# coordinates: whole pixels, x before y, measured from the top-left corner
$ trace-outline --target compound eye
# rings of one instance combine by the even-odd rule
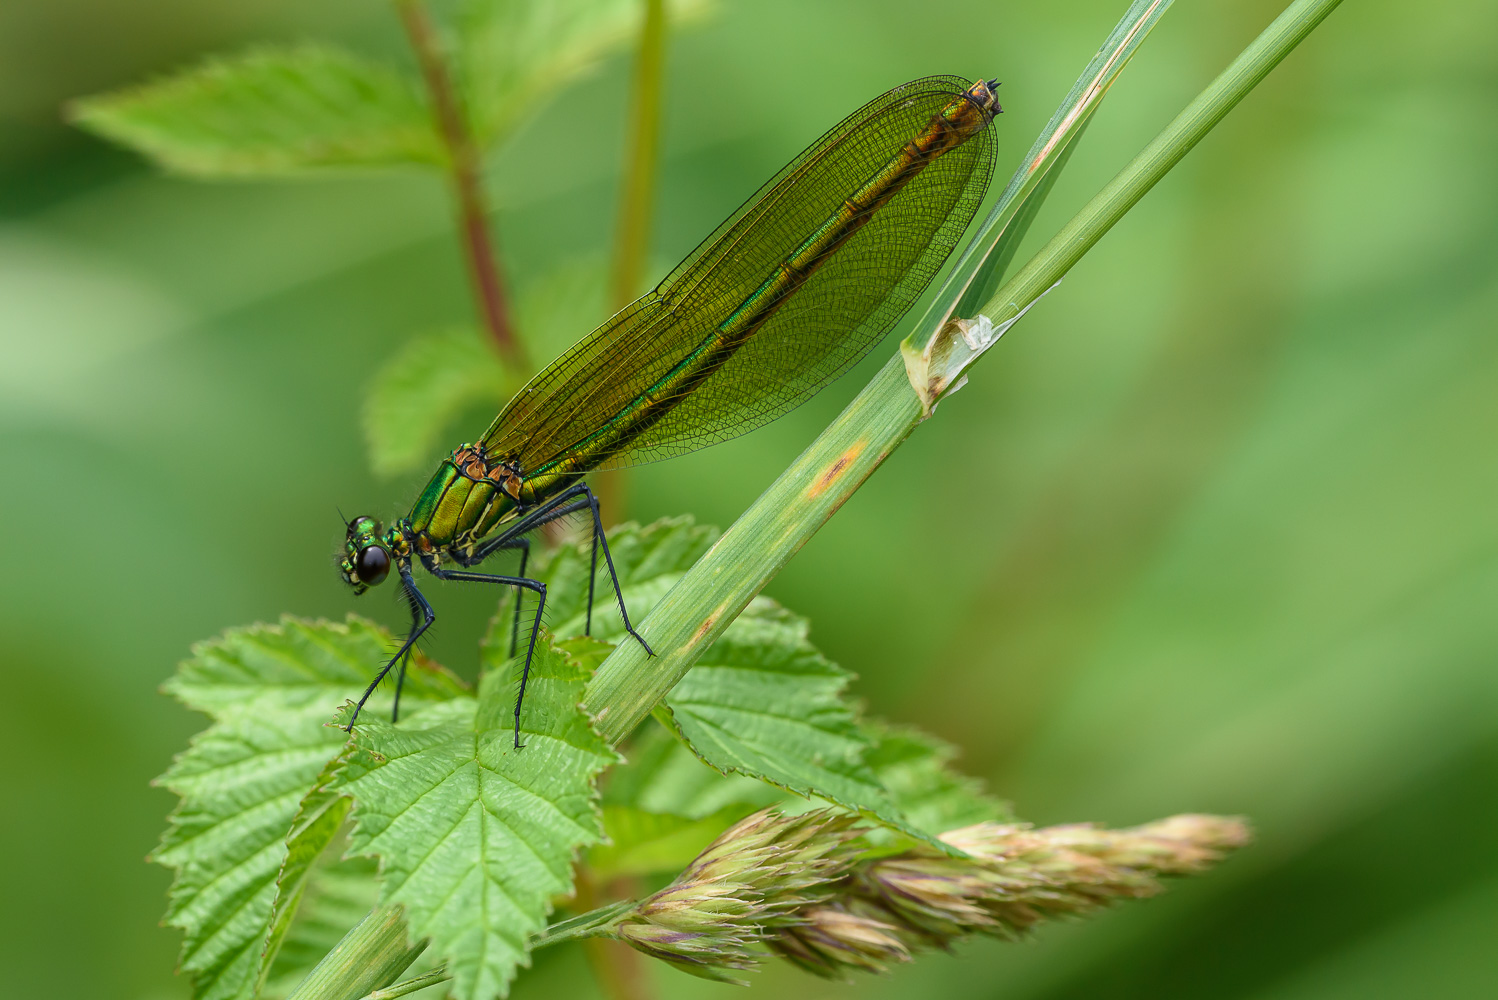
[[[356,565],[356,574],[360,582],[369,586],[379,585],[387,576],[390,566],[390,559],[388,554],[381,546],[371,545],[362,549],[358,554]]]

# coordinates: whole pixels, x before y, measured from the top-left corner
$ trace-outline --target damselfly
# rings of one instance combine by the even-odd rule
[[[397,715],[406,657],[436,616],[411,574],[415,561],[438,579],[505,585],[537,596],[515,707],[515,746],[520,747],[521,704],[546,601],[546,585],[525,575],[530,533],[559,518],[586,511],[591,521],[594,578],[601,548],[627,633],[651,651],[628,618],[595,497],[583,478],[592,471],[674,456],[748,432],[795,407],[857,363],[907,311],[939,270],[984,198],[992,170],[996,82],[932,76],[894,88],[857,110],[784,167],[650,292],[611,318],[539,373],[507,404],[481,439],[457,448],[442,463],[407,515],[387,529],[369,515],[348,521],[342,574],[357,594],[384,581],[394,565],[411,610],[412,626],[404,642],[360,699],[359,709],[391,669],[398,667],[393,718]],[[521,553],[516,576],[474,572],[471,568],[505,549]],[[587,628],[590,632],[593,586],[590,576]],[[519,635],[518,599],[511,655]]]

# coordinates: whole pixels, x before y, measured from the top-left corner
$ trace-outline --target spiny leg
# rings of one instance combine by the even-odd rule
[[[400,649],[380,671],[360,698],[345,730],[351,733],[355,721],[368,699],[392,668],[398,663],[403,664],[398,678],[396,705],[392,716],[393,722],[398,708],[400,684],[404,676],[404,660],[421,636],[435,620],[435,613],[415,585],[409,567],[403,564],[397,564],[403,587],[412,610],[413,621],[411,630]],[[422,619],[419,626],[416,619],[419,608]]]
[[[600,533],[596,501],[593,505],[593,529],[591,533],[591,552],[588,597],[585,624],[585,635],[591,636],[591,618],[594,601],[597,561]],[[628,628],[628,620],[626,614],[625,619],[626,628]],[[621,594],[620,600],[622,612],[623,606]]]
[[[520,520],[505,533],[509,537],[520,531],[529,531],[559,517],[584,509],[589,511],[592,523],[593,560],[590,581],[586,631],[590,634],[597,550],[601,545],[609,571],[625,629],[651,656],[655,655],[648,643],[639,635],[630,622],[605,532],[602,525],[600,509],[596,497],[585,483],[580,482],[569,487],[534,509],[528,517]]]
[[[519,566],[516,576],[525,578],[530,552],[530,539],[523,537],[516,537],[513,531],[508,532],[479,546],[470,554],[465,556],[460,553],[450,553],[459,566],[467,568],[478,564],[497,551],[517,549],[521,552]],[[512,634],[509,655],[514,656],[518,645],[521,611],[517,594],[513,617]]]
[[[504,549],[516,547],[520,540],[518,536],[541,528],[554,521],[577,512],[591,509],[587,488],[579,483],[529,509],[525,515],[507,527],[504,533],[477,547],[471,555],[460,560],[465,567],[475,565],[491,554]],[[596,515],[593,520],[593,549],[589,583],[589,594],[586,612],[585,634],[591,634],[591,615],[594,597],[598,540],[598,520]],[[516,636],[512,636],[511,656],[517,643],[519,608],[516,604]],[[523,556],[519,576],[525,576],[525,556]]]
[[[601,545],[610,575],[625,630],[639,642],[650,657],[655,655],[650,646],[634,628],[629,619],[621,588],[601,520],[600,508],[596,497],[588,486],[581,483],[572,488],[580,491],[585,495],[592,515],[594,542],[593,564],[596,572],[596,559],[597,549]],[[593,590],[593,582],[590,574],[588,621],[590,626]]]
[[[519,590],[516,590],[512,626],[512,638],[509,654],[512,659],[516,653],[520,623],[521,611]],[[530,549],[530,543],[528,539],[515,539],[516,547],[520,548],[521,552],[517,576],[526,578],[526,571]]]
[[[391,717],[392,724],[398,722],[400,700],[409,661],[415,647],[408,645],[396,673],[396,680]],[[421,609],[415,601],[411,599],[410,592],[403,587],[403,592],[407,599],[412,618],[411,632],[416,632],[421,614]]]
[[[583,510],[590,511],[595,551],[593,567],[596,572],[596,549],[601,545],[626,631],[637,640],[649,655],[654,655],[653,650],[631,625],[622,595],[622,591],[613,562],[606,535],[603,530],[598,502],[588,485],[580,482],[572,485],[529,509],[527,513],[508,526],[503,533],[477,547],[471,556],[462,559],[461,564],[465,566],[475,565],[494,552],[512,546],[517,538],[562,517]],[[590,574],[590,587],[587,614],[587,629],[590,634],[594,574]]]
[[[440,579],[461,582],[476,582],[501,584],[534,591],[538,596],[538,605],[533,623],[515,708],[514,747],[521,750],[520,735],[520,714],[545,604],[546,596],[546,585],[530,578],[485,574],[441,569],[433,560],[424,564],[431,574]],[[517,605],[520,598],[517,592]]]
[[[504,526],[502,533],[477,546],[471,555],[459,558],[460,564],[468,568],[481,562],[496,551],[513,547],[516,540],[556,520],[587,508],[589,503],[584,499],[568,500],[581,495],[582,490],[574,486],[529,508],[515,521]]]

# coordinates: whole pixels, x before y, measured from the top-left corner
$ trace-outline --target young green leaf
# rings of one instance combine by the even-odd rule
[[[761,599],[733,624],[664,700],[676,731],[704,761],[720,771],[750,775],[800,795],[820,798],[875,818],[922,839],[929,837],[909,824],[864,758],[872,746],[843,696],[851,675],[826,658],[808,642],[806,621]]]
[[[513,748],[511,723],[516,679],[511,671],[493,670],[483,679],[478,700],[453,700],[408,717],[399,728],[364,716],[338,788],[356,799],[350,852],[380,857],[383,902],[403,904],[413,939],[428,938],[453,977],[453,994],[463,999],[505,995],[518,965],[529,964],[529,937],[544,929],[553,898],[571,891],[571,867],[576,849],[600,840],[601,829],[593,779],[617,759],[578,707],[588,671],[546,638],[536,648],[522,718],[523,751]]]
[[[864,731],[875,743],[864,759],[911,825],[932,835],[982,822],[1015,822],[1008,805],[986,794],[980,781],[955,771],[950,765],[957,752],[954,747],[913,727],[898,727],[871,720],[864,723]]]
[[[466,0],[458,19],[459,64],[463,91],[473,133],[485,145],[502,141],[545,100],[591,68],[602,57],[636,36],[643,6],[636,0],[552,0],[546,3],[522,3],[515,0]],[[677,24],[705,13],[712,5],[706,0],[671,0],[669,18]]]
[[[191,708],[205,712],[215,720],[157,781],[182,798],[152,859],[176,870],[166,922],[186,933],[180,966],[192,975],[197,998],[247,997],[255,985],[277,895],[277,879],[287,852],[286,837],[302,801],[346,739],[343,733],[326,725],[336,705],[360,694],[384,659],[392,637],[374,624],[352,618],[345,625],[284,618],[279,625],[230,630],[218,639],[199,644],[165,688]],[[445,699],[462,691],[461,682],[418,656],[406,688],[413,707]]]
[[[72,119],[84,128],[144,154],[168,170],[202,177],[259,176],[298,173],[316,169],[444,163],[445,154],[416,84],[398,72],[350,53],[317,44],[288,48],[260,48],[234,57],[218,57],[159,81],[77,101],[69,108]]]
[[[363,426],[374,472],[386,476],[415,471],[432,463],[442,444],[441,435],[456,416],[478,403],[490,403],[496,408],[506,400],[506,373],[492,345],[474,328],[459,328],[417,335],[381,367],[370,384],[363,410]]]

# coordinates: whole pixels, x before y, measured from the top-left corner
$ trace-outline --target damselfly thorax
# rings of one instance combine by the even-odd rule
[[[435,555],[443,553],[471,555],[474,548],[503,522],[516,516],[522,508],[522,479],[518,465],[512,460],[497,460],[489,458],[482,443],[459,446],[439,467],[416,501],[410,514],[400,525],[418,553]]]

